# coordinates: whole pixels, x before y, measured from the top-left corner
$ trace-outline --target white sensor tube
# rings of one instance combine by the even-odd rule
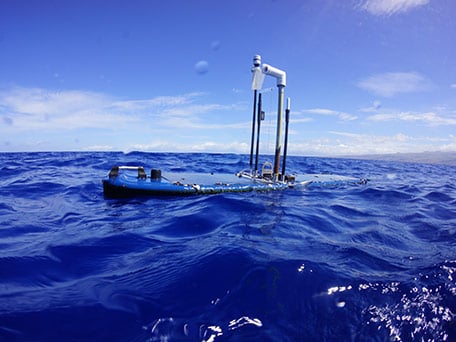
[[[263,73],[274,77],[277,79],[277,86],[286,86],[286,72],[279,69],[271,66],[267,64],[263,64],[262,69]]]

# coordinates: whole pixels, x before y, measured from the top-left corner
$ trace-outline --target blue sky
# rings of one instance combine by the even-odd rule
[[[449,0],[315,0],[145,1],[84,1],[17,0],[0,2],[0,151],[109,150],[122,151],[220,152],[249,153],[252,108],[251,73],[253,55],[261,54],[263,62],[287,71],[286,96],[292,97],[291,126],[289,152],[296,155],[324,155],[440,151],[456,151],[456,2]],[[263,92],[266,115],[262,128],[262,153],[273,153],[274,147],[277,92],[274,79],[266,78]]]

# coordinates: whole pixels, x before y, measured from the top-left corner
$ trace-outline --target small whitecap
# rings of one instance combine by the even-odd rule
[[[195,64],[194,68],[197,74],[202,75],[206,74],[207,73],[209,69],[209,65],[207,61],[203,60],[201,60]]]
[[[343,301],[339,301],[341,302],[337,302],[336,305],[338,308],[342,308],[345,307],[346,303]]]
[[[336,285],[336,287],[332,287],[327,290],[327,294],[330,295],[339,291],[339,289]]]
[[[397,178],[397,175],[393,173],[390,173],[386,175],[386,178],[390,180],[393,180]]]

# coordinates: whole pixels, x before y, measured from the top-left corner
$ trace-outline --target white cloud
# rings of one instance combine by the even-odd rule
[[[337,114],[337,112],[333,110],[320,108],[313,108],[315,109],[311,109],[303,110],[304,113],[314,114],[321,115],[333,115]]]
[[[452,135],[451,134],[447,140],[446,139],[446,144],[442,145],[441,148],[442,151],[447,151],[452,152],[456,151],[456,136]]]
[[[334,116],[343,121],[352,121],[357,119],[357,116],[347,113],[344,112],[321,108],[315,108],[313,109],[307,109],[302,111],[302,113],[329,116]]]
[[[415,72],[389,72],[391,73],[376,74],[358,82],[357,86],[378,96],[391,97],[401,93],[409,93],[425,91],[431,89],[431,83],[422,74]]]
[[[245,107],[242,103],[229,105],[214,103],[205,103],[205,93],[191,93],[174,96],[159,96],[147,99],[121,99],[100,93],[75,90],[58,91],[36,88],[17,88],[0,90],[0,136],[5,150],[54,150],[71,149],[94,150],[121,150],[130,149],[130,144],[146,144],[148,137],[162,138],[183,146],[190,146],[207,134],[206,141],[220,141],[220,146],[206,146],[223,152],[228,147],[235,131],[249,131],[250,122],[237,120],[239,112],[245,111]],[[200,150],[195,145],[193,150]]]
[[[36,88],[15,88],[8,91],[4,91],[0,93],[0,113],[9,124],[9,129],[13,129],[18,131],[39,130],[63,130],[83,128],[104,128],[108,123],[111,125],[124,125],[137,119],[133,116],[127,116],[107,110],[112,101],[108,96],[97,93],[82,91],[52,91]]]
[[[339,146],[336,145],[336,150],[338,154],[378,154],[404,152],[418,152],[434,150],[438,149],[438,143],[442,142],[431,141],[426,137],[413,137],[403,133],[399,133],[392,135],[378,135],[362,134],[345,132],[331,131],[332,134],[341,138],[335,140],[339,142]]]
[[[452,84],[449,86],[453,89],[456,89],[456,83]]]
[[[360,6],[360,8],[374,15],[383,16],[388,16],[393,15],[399,13],[403,13],[415,8],[421,6],[428,4],[430,0],[365,0]]]
[[[16,88],[0,92],[0,129],[7,126],[9,130],[25,131],[42,130],[48,131],[57,130],[63,131],[84,128],[123,128],[147,126],[175,128],[194,128],[207,129],[220,128],[220,125],[211,125],[209,120],[201,120],[201,115],[231,110],[238,110],[243,107],[210,103],[204,104],[198,104],[194,102],[204,93],[192,93],[174,96],[159,96],[151,99],[135,100],[120,100],[107,95],[93,92],[71,90],[67,91],[53,91],[36,88]],[[231,128],[247,127],[247,123],[228,123],[222,127]]]
[[[397,113],[390,113],[378,114],[368,117],[368,120],[379,122],[386,121],[398,121],[417,122],[421,122],[430,126],[456,125],[456,118],[453,118],[441,116],[433,112],[418,113],[408,112],[401,112]]]
[[[357,117],[357,116],[350,114],[342,112],[338,113],[338,118],[343,121],[352,121],[358,118]]]
[[[129,111],[136,110],[146,110],[152,107],[159,108],[165,108],[171,106],[178,106],[188,104],[194,101],[194,99],[205,94],[196,92],[182,95],[174,96],[158,96],[154,98],[150,99],[140,100],[128,100],[118,101],[112,102],[112,108],[115,110]]]
[[[157,140],[152,142],[143,144],[133,144],[125,148],[125,152],[138,151],[177,152],[214,152],[221,153],[225,152],[234,153],[248,153],[250,146],[244,142],[238,142],[224,143],[211,141],[199,142],[191,144],[171,142],[163,140]]]
[[[102,152],[109,151],[113,151],[114,149],[114,147],[110,145],[91,145],[93,146],[88,146],[83,149],[86,151],[94,151],[92,152],[99,151],[104,151]]]
[[[217,104],[192,104],[185,106],[171,106],[163,110],[160,116],[164,118],[173,117],[184,118],[201,114],[205,114],[205,113],[218,111],[230,109],[230,106],[223,105]]]
[[[398,148],[397,144],[388,144],[388,147],[384,144],[376,144],[371,142],[372,138],[366,135],[364,139],[357,139],[345,137],[329,138],[313,139],[303,142],[297,142],[289,145],[290,154],[295,155],[307,155],[326,156],[373,154],[398,152]]]
[[[399,133],[391,136],[383,135],[353,134],[349,134],[342,132],[331,132],[333,134],[349,138],[346,144],[351,147],[346,150],[351,154],[360,154],[358,153],[367,154],[392,153],[401,152],[416,152],[416,145],[413,141],[413,138],[403,133]]]
[[[396,134],[389,135],[358,133],[338,131],[330,131],[318,138],[295,141],[289,147],[290,154],[299,155],[315,155],[319,156],[326,155],[332,156],[345,155],[376,154],[410,153],[436,151],[456,151],[456,137],[452,135],[439,137],[429,136],[415,136],[401,132]]]
[[[346,132],[332,131],[329,133],[336,135],[350,138],[356,140],[360,141],[367,140],[376,144],[381,143],[383,143],[387,141],[398,141],[402,142],[407,141],[411,139],[410,137],[402,133],[399,133],[395,135],[391,136],[379,136],[363,134],[354,133]]]
[[[291,126],[293,124],[305,123],[312,122],[313,120],[312,118],[306,117],[304,118],[297,118],[299,119],[292,118],[291,117],[290,122]]]
[[[45,89],[35,88],[19,88],[19,87],[0,93],[0,103],[3,107],[8,108],[18,113],[34,115],[44,115],[52,113],[63,113],[65,108],[71,108],[75,111],[85,107],[89,103],[93,106],[97,106],[106,101],[105,95],[95,93],[82,91],[50,91]]]

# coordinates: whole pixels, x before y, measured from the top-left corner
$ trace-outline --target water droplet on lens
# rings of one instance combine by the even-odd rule
[[[207,61],[202,60],[198,62],[197,62],[194,67],[195,71],[200,75],[203,75],[207,73],[209,68],[209,65]]]
[[[220,47],[221,44],[220,41],[216,40],[211,43],[211,48],[213,51],[217,51]]]
[[[9,117],[4,116],[2,120],[4,124],[8,126],[12,126],[13,124],[13,119]]]

